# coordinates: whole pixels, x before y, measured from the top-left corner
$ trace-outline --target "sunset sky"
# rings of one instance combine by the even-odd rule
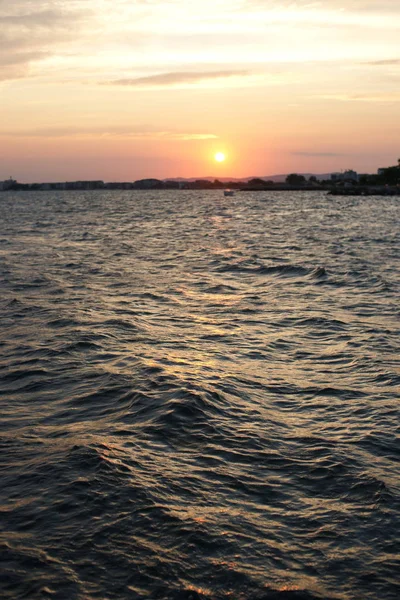
[[[400,0],[306,0],[280,2],[273,0],[175,0],[160,2],[149,0],[0,0],[0,180],[11,175],[19,181],[62,181],[74,179],[95,179],[129,181],[144,177],[234,176],[239,177],[294,172],[324,173],[349,167],[365,173],[396,163],[400,153]],[[226,160],[219,163],[213,159],[216,152],[226,153]]]

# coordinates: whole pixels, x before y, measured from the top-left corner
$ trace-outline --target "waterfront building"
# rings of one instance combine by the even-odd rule
[[[5,191],[13,188],[17,183],[18,182],[11,177],[8,180],[0,181],[0,191]]]
[[[340,173],[333,173],[331,176],[331,180],[334,182],[351,183],[358,183],[359,179],[359,176],[357,172],[353,170],[350,169]]]

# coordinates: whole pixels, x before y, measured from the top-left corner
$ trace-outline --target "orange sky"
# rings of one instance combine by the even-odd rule
[[[21,181],[50,181],[78,179],[131,180],[143,177],[236,176],[265,175],[295,171],[322,173],[351,167],[363,173],[397,162],[400,150],[400,3],[396,0],[327,0],[323,2],[259,0],[204,0],[200,3],[182,0],[135,2],[131,0],[0,0],[0,149],[0,180],[11,175]],[[216,151],[224,152],[228,159],[219,165],[213,158]]]

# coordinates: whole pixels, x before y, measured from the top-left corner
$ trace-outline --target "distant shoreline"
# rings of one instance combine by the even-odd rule
[[[0,192],[28,192],[101,191],[146,191],[150,192],[159,191],[214,191],[230,189],[234,192],[272,192],[276,193],[281,192],[313,192],[321,191],[333,196],[400,196],[400,186],[363,186],[337,187],[330,185],[315,185],[293,186],[278,183],[273,185],[265,186],[254,186],[243,184],[243,186],[209,186],[196,186],[195,182],[178,187],[166,186],[152,186],[154,187],[128,185],[123,183],[104,184],[102,187],[98,186],[82,185],[82,187],[71,182],[64,187],[59,187],[59,184],[18,184],[11,186],[6,189],[0,189]]]
[[[163,180],[152,178],[142,179],[129,182],[105,182],[101,180],[84,180],[60,182],[21,183],[11,178],[0,182],[0,191],[69,191],[122,190],[139,191],[198,190],[202,191],[213,190],[228,190],[246,192],[269,192],[290,191],[294,192],[309,191],[322,191],[333,195],[356,196],[382,195],[387,196],[400,196],[400,167],[390,167],[384,171],[390,175],[385,178],[385,173],[374,176],[359,176],[356,172],[348,171],[338,176],[332,176],[331,179],[320,180],[315,176],[310,176],[307,180],[303,175],[293,174],[287,176],[285,181],[275,181],[257,177],[243,180],[193,179],[183,180],[179,179]]]

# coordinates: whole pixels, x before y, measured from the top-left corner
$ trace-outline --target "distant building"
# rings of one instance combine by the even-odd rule
[[[357,172],[353,170],[348,170],[344,172],[344,179],[345,181],[349,181],[358,182],[359,180],[359,176]]]
[[[66,185],[66,189],[71,190],[90,190],[103,189],[104,187],[104,182],[99,180],[97,181],[79,181],[67,182]]]
[[[350,183],[358,183],[359,180],[359,176],[357,172],[353,170],[346,170],[346,171],[339,173],[333,173],[331,176],[331,180],[335,182]]]
[[[167,189],[183,189],[182,182],[167,180],[165,181],[164,182],[164,188]]]
[[[11,177],[8,180],[0,181],[0,191],[5,191],[13,188],[17,183],[18,182]]]
[[[149,189],[162,188],[163,186],[163,182],[157,179],[150,178],[148,179],[144,179],[135,181],[134,183],[134,187],[138,189]]]

